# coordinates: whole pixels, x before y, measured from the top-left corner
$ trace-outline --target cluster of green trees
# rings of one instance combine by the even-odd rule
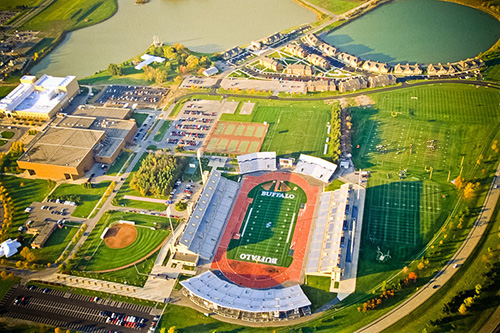
[[[177,179],[179,179],[183,171],[185,164],[185,159],[164,154],[161,152],[147,155],[145,159],[143,160],[139,169],[133,176],[129,186],[140,192],[141,196],[164,196],[169,194],[173,187]]]
[[[19,172],[20,170],[17,165],[16,160],[21,156],[24,151],[24,143],[16,141],[12,143],[8,153],[0,153],[0,167],[1,171],[6,172]]]
[[[341,108],[339,103],[336,103],[332,108],[331,127],[329,147],[330,145],[330,151],[332,154],[332,158],[333,162],[337,162],[339,158],[341,151],[340,147],[341,125],[341,121],[340,117],[341,113]]]
[[[124,74],[123,73],[122,68],[117,65],[118,64],[111,64],[109,65],[107,70],[109,74],[116,76],[120,76]]]
[[[5,241],[8,237],[8,233],[10,228],[12,224],[13,212],[13,203],[12,199],[4,186],[0,182],[0,201],[2,202],[4,214],[2,224],[1,222],[0,237],[1,241]]]

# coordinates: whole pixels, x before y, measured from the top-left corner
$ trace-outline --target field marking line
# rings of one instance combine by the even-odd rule
[[[291,234],[292,228],[293,227],[296,213],[294,213],[292,217],[292,218],[288,234],[287,238],[286,243],[289,243],[289,239]]]
[[[242,233],[240,238],[243,238],[248,224],[248,222],[252,214],[253,206],[252,209],[251,207],[245,223]]]

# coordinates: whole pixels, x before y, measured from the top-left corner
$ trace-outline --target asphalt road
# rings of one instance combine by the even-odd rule
[[[154,316],[150,315],[152,308],[146,306],[119,302],[106,299],[102,299],[97,302],[92,302],[90,296],[79,295],[67,292],[52,290],[47,293],[43,293],[41,288],[37,288],[32,291],[23,286],[11,289],[0,303],[2,316],[32,321],[83,332],[98,332],[115,331],[127,333],[147,332],[152,322]],[[126,315],[145,318],[144,327],[135,329],[106,323],[106,317],[101,316],[101,311],[109,311]],[[24,305],[13,305],[14,301],[19,295],[26,296],[27,299]]]
[[[413,311],[425,302],[447,282],[455,273],[460,266],[464,263],[475,248],[485,231],[494,211],[496,205],[500,196],[500,164],[496,170],[496,175],[492,183],[481,212],[468,236],[459,249],[448,263],[437,273],[435,277],[405,301],[388,313],[357,331],[358,332],[380,332],[388,328]]]

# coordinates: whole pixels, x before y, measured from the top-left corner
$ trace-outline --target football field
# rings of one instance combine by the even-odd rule
[[[293,183],[285,181],[270,181],[256,186],[249,192],[248,197],[253,199],[246,212],[238,234],[230,241],[226,255],[229,259],[266,264],[284,267],[288,267],[293,259],[293,235],[300,210],[307,201],[305,193],[300,187]]]

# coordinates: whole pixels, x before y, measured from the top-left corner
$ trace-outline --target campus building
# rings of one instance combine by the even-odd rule
[[[432,76],[439,75],[447,75],[454,74],[456,73],[456,69],[450,63],[444,64],[438,63],[437,65],[429,64],[427,68],[427,74]]]
[[[228,50],[222,53],[222,59],[224,60],[228,60],[239,55],[244,52],[240,47],[235,47],[233,48]]]
[[[306,59],[313,65],[326,69],[330,68],[330,64],[329,61],[322,57],[316,54],[309,54]]]
[[[372,76],[368,78],[368,84],[370,88],[381,87],[392,85],[396,84],[397,79],[394,75],[388,74],[386,75],[382,75]]]
[[[402,65],[398,63],[398,64],[394,66],[394,74],[397,75],[402,75],[409,76],[416,75],[420,75],[422,74],[422,70],[418,64],[410,65],[408,62],[406,65]]]
[[[383,74],[387,74],[389,72],[389,68],[387,64],[379,62],[373,61],[368,60],[367,62],[366,60],[362,66],[362,69],[367,71],[372,72]]]
[[[260,65],[264,66],[264,67],[273,71],[278,71],[282,70],[283,67],[281,63],[274,59],[266,57],[264,57],[259,60]]]
[[[44,75],[37,80],[35,76],[24,75],[20,80],[21,84],[19,85],[5,97],[0,102],[0,111],[6,115],[24,118],[50,119],[58,112],[68,105],[80,90],[75,76],[56,77]]]
[[[329,80],[311,80],[307,82],[307,91],[310,92],[319,92],[334,91],[336,90],[336,86],[334,82]]]
[[[295,173],[297,173],[312,177],[326,183],[328,183],[337,168],[336,164],[329,162],[320,158],[304,154],[301,154],[294,170]]]
[[[313,33],[309,34],[305,37],[305,39],[306,43],[311,46],[315,47],[316,46],[321,42],[317,36]]]
[[[205,309],[227,318],[243,320],[249,322],[264,322],[289,320],[312,314],[310,308],[311,303],[298,284],[290,287],[263,289],[253,289],[236,285],[220,278],[209,270],[200,275],[181,282],[183,294],[188,297],[192,302]]]
[[[32,241],[31,246],[33,248],[42,248],[50,237],[57,227],[57,223],[54,221],[45,221],[31,220],[26,223],[27,233],[30,234],[36,235],[35,239]]]
[[[302,47],[298,45],[294,44],[288,44],[285,48],[285,52],[289,53],[294,56],[302,58],[304,58],[307,56],[308,52]]]
[[[349,65],[354,68],[358,67],[358,66],[360,62],[359,58],[344,52],[342,52],[337,55],[337,59],[344,63],[348,64]]]
[[[28,170],[29,174],[51,179],[77,179],[84,176],[85,172],[91,169],[95,162],[109,164],[113,163],[125,146],[133,137],[137,131],[137,126],[134,120],[119,119],[128,115],[131,110],[108,108],[80,108],[74,113],[78,115],[67,116],[63,114],[58,115],[49,128],[39,134],[26,149],[22,156],[18,159],[17,163],[20,168]],[[92,113],[97,116],[85,116]],[[103,117],[109,113],[112,117]],[[114,114],[119,118],[113,118]]]
[[[304,76],[312,76],[314,73],[313,67],[308,65],[300,64],[291,64],[286,67],[285,72],[287,74],[297,75]]]
[[[321,43],[318,47],[318,49],[322,51],[323,55],[331,57],[334,57],[337,52],[337,49],[333,46],[326,43]]]
[[[352,78],[343,80],[339,82],[338,83],[338,89],[340,93],[351,91],[355,91],[360,89],[364,89],[368,87],[368,81],[363,77],[359,77],[355,78]]]
[[[249,173],[261,171],[277,171],[276,162],[276,152],[257,152],[238,156],[237,158],[241,175],[242,174]]]

